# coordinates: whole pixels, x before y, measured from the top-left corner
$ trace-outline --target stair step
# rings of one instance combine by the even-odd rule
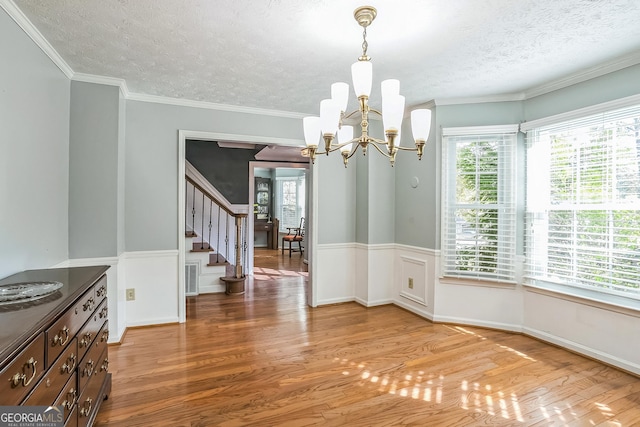
[[[197,237],[197,233],[196,233],[193,231],[188,231],[186,232],[185,233],[185,237]]]
[[[224,265],[228,264],[227,260],[221,255],[216,253],[214,253],[209,255],[209,262],[206,266],[215,266]]]
[[[192,252],[210,252],[215,250],[208,244],[210,243],[197,242],[193,242],[192,245]]]

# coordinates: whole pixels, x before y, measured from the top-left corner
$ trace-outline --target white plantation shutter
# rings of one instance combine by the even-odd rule
[[[517,136],[517,125],[468,128],[443,128],[443,170],[441,268],[441,276],[500,282],[515,282],[516,209],[515,178],[515,160]]]
[[[276,210],[280,223],[280,232],[288,232],[287,228],[292,228],[299,227],[302,218],[305,214],[305,176],[297,177],[277,177],[276,198]]]
[[[633,106],[531,129],[527,134],[527,187],[525,239],[525,279],[526,283],[549,282],[601,291],[640,299],[640,106]]]

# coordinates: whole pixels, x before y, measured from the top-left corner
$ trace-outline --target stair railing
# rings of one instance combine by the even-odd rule
[[[215,264],[226,262],[232,264],[233,277],[239,279],[245,276],[245,267],[247,259],[247,214],[234,212],[226,207],[224,203],[188,176],[185,176],[186,193],[185,204],[185,230],[187,236],[199,237],[200,251],[215,249]]]

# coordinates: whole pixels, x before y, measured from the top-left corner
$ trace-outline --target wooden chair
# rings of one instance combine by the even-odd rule
[[[287,227],[287,235],[283,236],[282,241],[282,254],[284,255],[285,246],[285,242],[288,242],[289,257],[291,257],[291,253],[294,251],[299,251],[302,255],[303,251],[302,243],[304,235],[304,218],[301,218],[300,225],[299,227]],[[293,249],[291,244],[295,242],[299,243],[298,244],[299,248],[298,250]]]

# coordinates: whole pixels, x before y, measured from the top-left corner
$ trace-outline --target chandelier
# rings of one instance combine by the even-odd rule
[[[395,164],[396,153],[400,150],[417,152],[418,160],[422,158],[424,146],[428,138],[431,124],[431,111],[427,109],[416,109],[411,112],[411,125],[416,147],[400,147],[400,135],[405,105],[405,97],[399,94],[399,81],[394,79],[381,81],[382,103],[381,111],[371,108],[368,103],[372,84],[372,66],[371,59],[367,54],[368,44],[366,39],[368,26],[372,23],[378,11],[372,6],[363,6],[354,10],[354,17],[363,30],[362,54],[351,68],[354,90],[359,102],[359,108],[349,113],[345,112],[348,103],[349,85],[343,82],[334,83],[331,87],[331,98],[320,101],[320,116],[303,117],[304,136],[307,147],[303,152],[314,162],[317,154],[327,154],[340,149],[345,167],[360,146],[365,156],[370,144],[380,153],[390,159],[391,167]],[[375,138],[369,135],[369,113],[373,113],[382,118],[385,140]],[[353,126],[344,125],[345,121],[360,113],[360,136],[354,137]],[[324,152],[318,148],[321,138],[324,142]]]

